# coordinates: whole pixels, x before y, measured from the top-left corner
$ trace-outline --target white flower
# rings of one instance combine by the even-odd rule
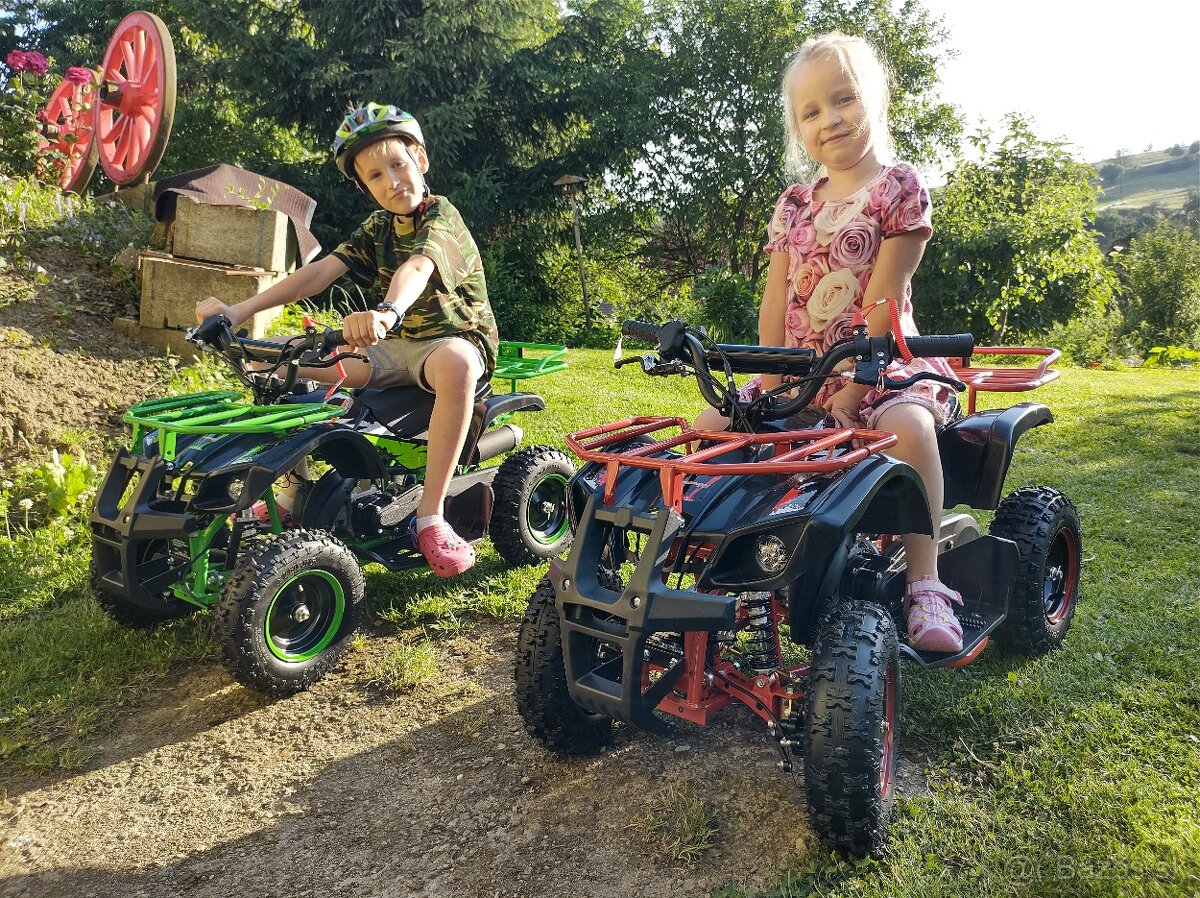
[[[811,326],[815,332],[823,331],[828,322],[852,306],[859,296],[860,290],[858,279],[850,269],[839,269],[828,274],[819,282],[807,304],[807,308]]]
[[[813,219],[816,232],[818,243],[823,246],[829,245],[837,231],[847,224],[855,219],[866,204],[868,196],[864,194],[860,196],[852,202],[826,202]]]
[[[33,504],[33,500],[29,498],[22,498],[18,503],[18,507],[27,512],[32,508]]]

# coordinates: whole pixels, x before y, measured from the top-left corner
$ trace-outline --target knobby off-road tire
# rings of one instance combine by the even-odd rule
[[[1001,501],[990,528],[991,535],[1015,541],[1019,549],[1020,563],[1007,618],[996,631],[999,642],[1010,650],[1034,657],[1045,654],[1061,645],[1070,626],[1077,605],[1082,553],[1082,532],[1077,510],[1067,496],[1053,488],[1032,486],[1018,489]]]
[[[161,607],[147,608],[132,602],[124,596],[110,593],[101,582],[101,573],[93,556],[89,563],[89,581],[99,606],[113,621],[126,628],[137,629],[149,628],[189,616],[199,610],[198,606],[173,597],[161,599]],[[167,543],[160,541],[146,542],[138,563],[152,562],[154,554],[166,551]]]
[[[548,578],[543,578],[529,600],[527,609],[518,631],[514,672],[516,705],[528,731],[550,749],[563,755],[582,756],[598,753],[613,742],[613,721],[610,717],[585,711],[570,696],[565,672],[558,612],[555,605],[555,591]]]
[[[286,695],[308,688],[330,671],[347,651],[362,622],[365,609],[365,583],[358,561],[348,548],[325,532],[297,530],[275,535],[261,549],[244,557],[224,586],[214,614],[214,627],[227,667],[236,680],[252,688],[275,695]]]
[[[873,854],[885,845],[894,796],[894,764],[897,754],[899,730],[900,661],[896,628],[886,610],[871,603],[845,604],[824,624],[815,644],[805,704],[806,745],[804,775],[808,804],[816,830],[831,847],[858,856]]]
[[[572,537],[567,507],[567,484],[576,471],[570,458],[560,450],[544,446],[531,446],[510,455],[501,465],[493,483],[495,502],[488,534],[500,556],[513,565],[528,565],[558,556],[569,547]]]

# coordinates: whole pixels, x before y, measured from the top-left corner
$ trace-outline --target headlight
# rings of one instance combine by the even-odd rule
[[[789,554],[783,542],[777,537],[773,535],[765,535],[758,538],[755,545],[755,557],[758,565],[766,574],[777,575],[783,572],[787,565],[789,558]]]

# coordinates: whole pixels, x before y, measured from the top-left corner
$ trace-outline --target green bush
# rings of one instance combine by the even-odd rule
[[[1152,347],[1147,356],[1144,365],[1150,367],[1174,367],[1200,365],[1200,351],[1173,346],[1165,347]]]
[[[1173,345],[1200,349],[1200,240],[1188,229],[1161,220],[1154,230],[1135,239],[1129,249],[1116,257],[1116,266],[1123,284],[1126,302],[1126,317],[1139,345],[1144,348]]]
[[[1128,356],[1134,350],[1125,332],[1124,321],[1119,311],[1114,310],[1106,314],[1085,315],[1057,325],[1042,333],[1030,336],[1028,342],[1050,346],[1060,349],[1066,362],[1079,366]]]
[[[700,321],[714,338],[727,343],[757,343],[758,304],[751,284],[744,276],[723,269],[712,269],[696,279],[695,290]]]

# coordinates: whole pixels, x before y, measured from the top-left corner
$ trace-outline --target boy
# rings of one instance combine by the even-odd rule
[[[337,168],[380,205],[344,243],[320,260],[303,267],[260,294],[231,307],[211,296],[196,304],[197,322],[224,313],[236,328],[255,313],[320,293],[346,272],[364,287],[378,278],[385,297],[376,309],[351,313],[344,318],[343,331],[350,348],[366,355],[369,361],[349,359],[343,362],[346,386],[377,389],[416,384],[435,395],[429,428],[426,476],[416,519],[418,548],[437,575],[449,577],[467,571],[475,562],[474,549],[457,535],[442,516],[445,496],[467,433],[477,381],[494,370],[499,342],[479,252],[458,211],[443,197],[431,195],[424,178],[429,166],[423,136],[415,117],[394,107],[371,103],[354,109],[339,126],[333,148]],[[329,383],[337,378],[333,369],[305,369],[300,375]]]

